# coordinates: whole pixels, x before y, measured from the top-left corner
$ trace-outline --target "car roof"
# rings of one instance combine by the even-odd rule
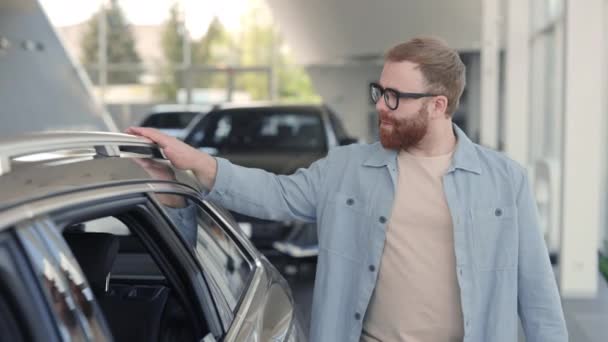
[[[29,201],[67,192],[104,186],[152,182],[162,182],[153,173],[147,172],[140,160],[156,164],[164,164],[167,170],[174,173],[178,182],[195,190],[200,189],[200,185],[189,173],[175,169],[168,161],[163,158],[159,147],[146,139],[125,134],[93,132],[80,133],[76,132],[55,132],[30,134],[10,139],[0,139],[0,211]]]

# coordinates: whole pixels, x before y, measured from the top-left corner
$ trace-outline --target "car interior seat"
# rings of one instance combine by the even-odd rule
[[[85,274],[103,312],[116,342],[129,341],[159,341],[161,318],[166,306],[170,291],[168,287],[155,285],[113,284],[109,283],[112,267],[118,253],[120,244],[117,236],[106,233],[65,233],[64,237]]]

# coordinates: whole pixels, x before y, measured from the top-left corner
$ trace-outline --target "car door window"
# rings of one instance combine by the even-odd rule
[[[27,305],[27,303],[15,303],[17,298],[13,292],[11,291],[8,278],[15,274],[11,270],[14,266],[8,248],[5,244],[2,244],[0,239],[0,258],[3,258],[0,262],[0,332],[2,340],[19,342],[26,340],[27,333],[24,330],[24,326],[25,322],[19,317],[15,306],[18,305],[20,306]]]
[[[117,207],[114,212],[106,212],[102,215],[80,220],[77,215],[64,215],[57,219],[63,236],[83,271],[104,314],[115,341],[196,341],[200,339],[199,332],[209,335],[210,329],[201,320],[191,315],[190,304],[185,304],[184,297],[192,298],[190,294],[183,295],[183,285],[176,284],[173,277],[168,274],[164,252],[150,245],[151,239],[145,231],[155,232],[151,225],[152,217],[145,216],[147,212],[142,205],[131,208]],[[214,336],[220,336],[222,332],[215,332]],[[173,267],[171,272],[178,272]]]
[[[95,301],[93,293],[91,289],[85,280],[85,276],[79,268],[78,263],[72,254],[68,246],[58,232],[56,227],[52,225],[49,221],[42,221],[37,226],[38,233],[44,237],[44,241],[47,246],[50,253],[57,262],[59,269],[64,276],[74,300],[75,304],[81,313],[82,325],[86,335],[94,340],[106,340],[110,339],[110,333],[108,328],[105,324],[103,316]]]
[[[59,330],[62,340],[67,341],[75,340],[76,341],[87,339],[80,325],[81,320],[76,303],[69,286],[59,266],[53,256],[49,253],[46,245],[36,230],[32,227],[18,229],[18,233],[21,241],[24,246],[34,270],[39,278],[48,303],[53,311],[56,321],[56,325]]]
[[[5,292],[1,287],[0,290],[0,331],[4,340],[4,338],[8,341],[12,341],[17,342],[24,341],[24,335],[18,323],[18,319],[16,316],[14,311],[9,304],[9,294]]]
[[[0,231],[0,302],[0,322],[0,341],[34,341],[57,342],[62,338],[54,317],[54,311],[45,295],[43,285],[38,280],[39,278],[28,260],[28,256],[17,236],[15,226]],[[19,229],[31,229],[30,224],[25,224]]]
[[[252,273],[253,266],[240,247],[225,231],[225,227],[201,206],[198,201],[184,196],[184,208],[177,208],[166,206],[162,207],[194,252],[203,269],[217,284],[231,310],[235,312],[240,299],[245,292]],[[165,194],[157,194],[156,197],[162,205]]]

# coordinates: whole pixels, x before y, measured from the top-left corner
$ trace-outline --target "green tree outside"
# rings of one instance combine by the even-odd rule
[[[107,64],[140,64],[141,60],[135,49],[135,40],[121,8],[120,7],[117,0],[112,0],[109,7],[105,9],[107,22]],[[95,83],[99,82],[97,70],[91,67],[98,64],[98,59],[99,43],[98,39],[99,31],[98,21],[103,9],[100,9],[88,22],[88,28],[83,37],[81,42],[81,46],[83,50],[83,64],[88,71],[92,81]],[[107,80],[109,84],[123,84],[136,83],[141,73],[140,70],[128,71],[114,71],[108,72]]]
[[[197,66],[210,68],[215,67],[230,67],[235,65],[235,54],[234,39],[217,17],[213,17],[206,34],[201,39],[193,44],[193,61]],[[210,73],[198,71],[193,75],[193,85],[197,87],[206,88],[226,88],[228,85],[228,74],[221,72]]]
[[[177,68],[184,62],[183,48],[184,39],[189,39],[185,34],[182,23],[179,17],[179,9],[177,5],[173,5],[170,10],[170,14],[169,18],[165,23],[163,28],[161,42],[164,59],[164,63],[160,66],[160,82],[156,85],[154,90],[157,95],[165,101],[175,102],[177,98],[177,91],[183,84],[182,71]]]
[[[318,102],[320,99],[304,69],[293,62],[291,56],[282,48],[284,44],[279,33],[270,21],[262,19],[271,17],[266,6],[254,6],[241,21],[243,29],[240,42],[240,65],[245,66],[272,66],[276,76],[278,101],[287,102]],[[259,100],[271,98],[270,89],[270,80],[267,74],[256,72],[241,74],[236,81],[237,88],[249,92],[254,100]]]
[[[205,35],[198,40],[190,43],[193,68],[188,71],[176,70],[183,60],[183,35],[177,6],[172,7],[169,18],[165,24],[163,32],[162,45],[165,62],[162,67],[161,80],[155,90],[164,100],[175,101],[177,90],[186,86],[183,72],[187,72],[192,86],[196,88],[229,88],[229,75],[226,71],[208,72],[200,69],[211,68],[235,68],[233,87],[237,90],[248,92],[254,100],[265,100],[271,98],[271,80],[268,71],[272,65],[277,88],[276,93],[278,101],[299,102],[316,102],[320,100],[305,70],[294,62],[285,49],[279,33],[273,25],[268,8],[257,4],[242,18],[241,31],[237,36],[227,31],[219,19],[213,18]],[[238,67],[262,67],[262,71],[241,72]]]

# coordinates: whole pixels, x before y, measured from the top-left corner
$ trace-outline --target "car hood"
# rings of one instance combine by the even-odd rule
[[[325,156],[326,152],[268,152],[263,152],[229,153],[219,153],[217,156],[227,159],[235,164],[247,167],[259,168],[277,174],[290,174],[294,172],[299,168],[306,168],[315,161]]]

